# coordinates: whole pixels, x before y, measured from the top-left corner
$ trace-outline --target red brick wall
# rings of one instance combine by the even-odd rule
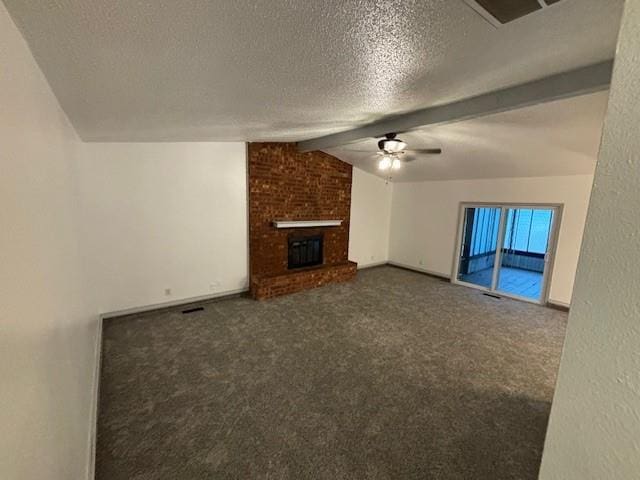
[[[257,278],[268,277],[293,273],[287,269],[287,245],[289,236],[310,235],[324,232],[324,266],[346,264],[348,260],[348,243],[351,196],[352,166],[332,156],[321,152],[299,153],[294,143],[251,143],[248,148],[249,197],[250,268],[252,286]],[[342,226],[316,229],[277,229],[272,225],[273,220],[316,220],[343,219]]]
[[[261,278],[254,281],[251,286],[251,291],[254,298],[261,300],[292,293],[325,285],[331,283],[344,282],[353,279],[356,273],[357,265],[354,261],[344,264],[329,266],[323,268],[303,269],[278,276]]]

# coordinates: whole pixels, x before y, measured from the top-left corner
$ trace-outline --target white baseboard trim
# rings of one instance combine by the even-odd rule
[[[96,339],[94,349],[94,369],[92,385],[92,401],[90,415],[89,442],[89,455],[87,476],[88,480],[95,480],[96,457],[97,435],[97,428],[99,401],[99,393],[101,369],[102,345],[102,333],[103,319],[101,315],[97,322],[97,326]]]
[[[193,303],[241,294],[249,291],[248,287],[221,292],[215,294],[200,296],[184,298],[177,300],[155,304],[129,308],[105,313],[101,314],[101,318],[105,319],[150,311]]]
[[[426,274],[444,279],[450,280],[450,275],[441,273],[418,267],[394,261],[388,261],[387,263],[392,266],[394,266]]]
[[[379,261],[381,262],[376,262],[365,264],[358,264],[357,269],[358,270],[362,270],[364,269],[376,267],[386,265],[390,262],[387,261]]]
[[[570,309],[570,303],[566,303],[564,302],[551,299],[550,298],[547,302],[547,304],[551,306],[560,307],[563,309]]]

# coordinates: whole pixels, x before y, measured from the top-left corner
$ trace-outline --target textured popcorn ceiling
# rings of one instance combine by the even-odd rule
[[[609,91],[595,93],[538,105],[466,121],[443,125],[426,127],[401,134],[400,138],[408,143],[409,148],[425,148],[438,147],[443,149],[442,155],[424,155],[393,173],[392,181],[413,181],[517,177],[554,176],[581,174],[594,174]],[[378,169],[377,140],[372,138],[337,148],[328,149],[325,151],[357,167],[383,177],[387,176]]]
[[[612,58],[623,0],[566,0],[497,29],[491,26],[461,0],[334,0],[320,1],[290,0],[137,0],[52,0],[44,1],[4,0],[67,114],[83,139],[112,141],[213,140],[301,140],[358,126],[391,114],[447,102]]]

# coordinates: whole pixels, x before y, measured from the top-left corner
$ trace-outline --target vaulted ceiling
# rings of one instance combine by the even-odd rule
[[[144,0],[138,1],[74,0],[39,1],[3,0],[81,138],[90,141],[301,140],[356,127],[389,115],[444,103],[612,58],[623,0],[565,0],[496,29],[461,0],[336,0],[314,1],[290,0]],[[460,139],[466,125],[451,126],[446,138]],[[481,121],[473,127],[492,131],[492,124]],[[476,133],[464,141],[478,146],[480,134]]]
[[[441,155],[418,155],[411,161],[403,164],[399,171],[383,172],[378,169],[377,139],[370,138],[346,145],[325,150],[329,153],[359,168],[384,178],[391,174],[393,182],[511,177],[558,176],[582,174],[594,174],[609,91],[602,92],[575,97],[454,123],[424,127],[400,134],[400,138],[408,144],[408,148],[442,148]]]

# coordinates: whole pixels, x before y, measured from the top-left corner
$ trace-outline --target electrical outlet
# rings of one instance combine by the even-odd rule
[[[212,291],[216,291],[220,286],[220,282],[217,280],[215,280],[211,282],[209,286],[211,292]]]
[[[166,288],[164,292],[165,294],[165,296],[169,296],[173,293],[172,292],[171,288]]]
[[[374,260],[375,259],[374,255],[371,255],[370,258],[370,260]]]
[[[420,266],[424,265],[424,261],[422,259],[420,260],[419,261],[419,265],[422,265]]]

